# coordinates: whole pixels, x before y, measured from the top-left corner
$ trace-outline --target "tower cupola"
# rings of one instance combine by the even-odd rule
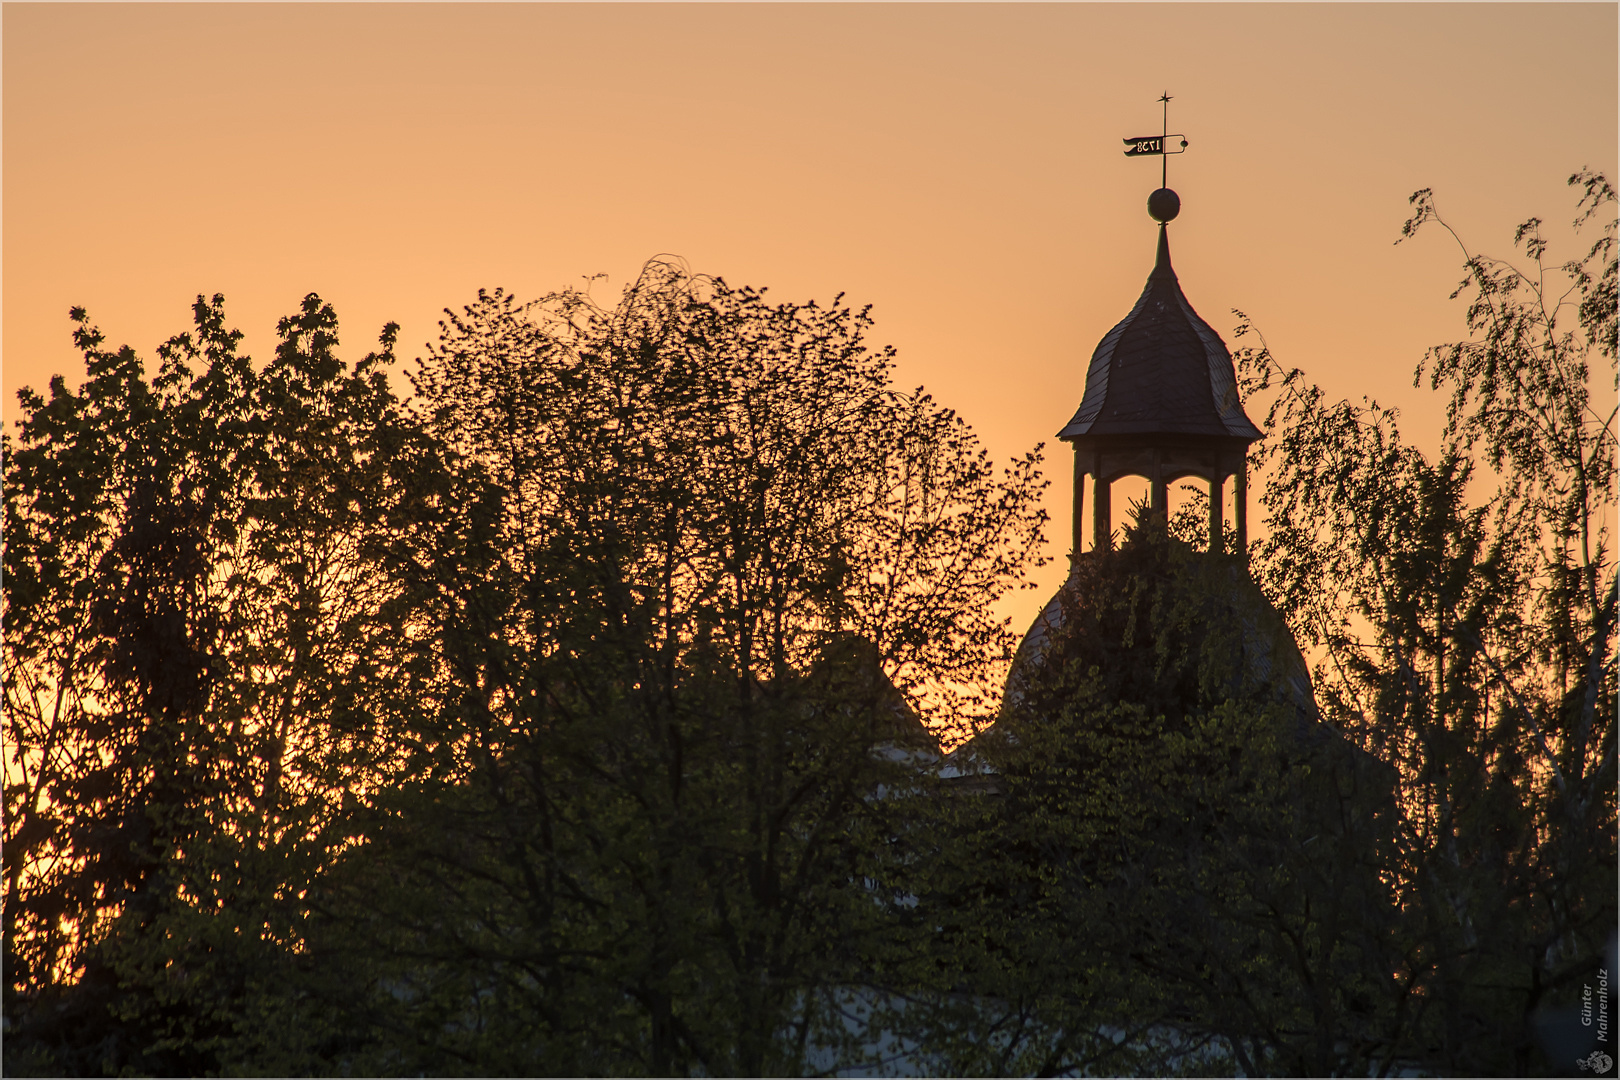
[[[1235,551],[1242,552],[1246,543],[1246,449],[1263,435],[1243,411],[1230,352],[1218,334],[1196,313],[1183,294],[1170,259],[1168,224],[1180,211],[1180,199],[1169,188],[1160,188],[1149,198],[1149,212],[1159,223],[1156,263],[1137,302],[1128,315],[1103,337],[1091,357],[1081,406],[1057,436],[1074,447],[1074,554],[1080,553],[1083,536],[1084,482],[1089,475],[1093,483],[1093,546],[1106,549],[1111,543],[1111,482],[1126,475],[1139,475],[1151,481],[1151,509],[1162,516],[1167,512],[1168,484],[1191,475],[1207,481],[1210,489],[1210,551],[1224,549],[1223,490],[1227,478],[1235,478]]]

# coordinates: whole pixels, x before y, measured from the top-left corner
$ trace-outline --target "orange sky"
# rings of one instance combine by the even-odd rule
[[[268,358],[275,320],[314,290],[338,307],[350,360],[366,352],[384,321],[398,320],[407,358],[435,333],[437,313],[497,284],[528,298],[605,272],[594,293],[609,301],[650,255],[675,252],[695,269],[796,300],[846,294],[875,308],[877,340],[900,348],[900,378],[962,412],[1001,458],[1048,442],[1052,555],[1063,555],[1069,504],[1067,451],[1051,438],[1078,405],[1091,349],[1134,302],[1152,265],[1154,227],[1143,208],[1159,162],[1123,158],[1121,137],[1158,131],[1158,94],[1172,93],[1171,126],[1193,144],[1169,168],[1184,207],[1171,232],[1175,263],[1188,299],[1230,342],[1234,306],[1250,313],[1284,362],[1304,367],[1334,395],[1370,395],[1405,406],[1414,426],[1436,417],[1436,405],[1409,385],[1424,347],[1459,335],[1458,252],[1438,230],[1393,247],[1412,190],[1433,186],[1442,211],[1476,249],[1507,254],[1514,224],[1540,214],[1562,259],[1574,201],[1563,180],[1583,164],[1617,175],[1617,8],[1614,4],[886,5],[123,5],[6,3],[3,14],[3,411],[12,421],[16,388],[80,370],[68,339],[68,306],[83,303],[112,340],[150,355],[158,341],[187,327],[193,296],[221,291],[254,356]],[[1025,623],[1064,574],[1059,557],[1010,613]]]

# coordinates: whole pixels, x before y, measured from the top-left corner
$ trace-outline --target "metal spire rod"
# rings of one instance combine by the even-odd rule
[[[1163,109],[1160,146],[1164,149],[1168,134],[1167,114],[1168,108],[1168,101],[1172,99],[1166,90],[1159,100],[1163,105]],[[1167,165],[1168,155],[1161,150],[1161,187],[1167,187]]]

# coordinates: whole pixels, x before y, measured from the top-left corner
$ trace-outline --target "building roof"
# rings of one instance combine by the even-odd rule
[[[1262,434],[1242,410],[1231,356],[1218,334],[1196,313],[1184,297],[1171,264],[1166,226],[1160,225],[1156,264],[1134,309],[1099,342],[1089,365],[1084,398],[1076,414],[1057,436],[1065,440],[1108,435],[1164,435],[1259,439]]]

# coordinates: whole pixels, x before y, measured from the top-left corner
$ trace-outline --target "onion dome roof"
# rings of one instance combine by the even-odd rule
[[[1064,440],[1117,435],[1164,435],[1259,439],[1262,435],[1241,407],[1232,358],[1218,334],[1199,317],[1183,295],[1171,264],[1166,227],[1160,226],[1156,264],[1136,305],[1100,342],[1091,358],[1083,401],[1074,417],[1057,435]]]
[[[1199,596],[1202,619],[1188,625],[1174,652],[1208,661],[1219,653],[1226,662],[1227,678],[1221,693],[1285,701],[1295,710],[1298,732],[1309,736],[1319,718],[1307,664],[1281,616],[1250,577],[1232,559],[1202,566],[1180,541],[1160,540],[1164,555],[1173,547],[1182,549],[1177,557],[1143,560],[1136,551],[1107,552],[1087,557],[1084,573],[1071,577],[1038,615],[1018,648],[1005,686],[1001,719],[1019,711],[1037,687],[1055,678],[1062,663],[1080,656],[1101,668],[1121,699],[1147,705],[1147,697],[1169,692],[1177,677],[1165,670],[1151,630],[1133,646],[1111,647],[1122,635],[1121,615],[1139,602],[1132,584],[1159,583],[1158,603],[1184,604]],[[1191,711],[1209,687],[1194,689],[1190,683],[1156,704],[1162,709],[1179,695],[1179,704]],[[1152,619],[1138,610],[1128,621]]]

